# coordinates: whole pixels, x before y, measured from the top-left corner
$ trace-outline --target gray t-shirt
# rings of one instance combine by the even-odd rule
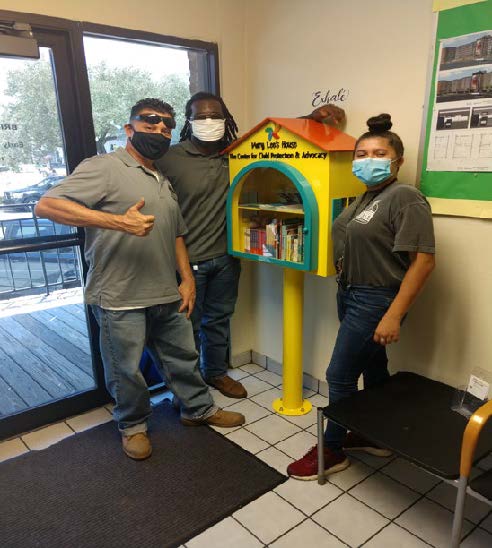
[[[159,168],[169,179],[177,195],[183,216],[188,229],[186,241],[190,262],[199,262],[227,254],[226,211],[226,202],[229,185],[229,179],[228,158],[219,154],[208,156],[200,152],[190,140],[186,140],[172,147],[156,164]]]
[[[335,266],[343,258],[341,280],[347,284],[398,289],[410,263],[409,252],[435,253],[435,244],[432,217],[430,206],[419,190],[412,186],[395,182],[379,191],[368,190],[339,215],[334,222],[332,231]]]
[[[95,304],[105,308],[128,308],[143,307],[174,302],[180,299],[176,278],[176,237],[186,234],[186,227],[181,215],[176,197],[169,183],[163,176],[142,166],[122,147],[114,152],[84,160],[69,177],[46,193],[45,197],[71,200],[92,209],[115,214],[123,214],[143,197],[146,203],[140,212],[147,215],[155,215],[154,228],[145,238],[114,230],[86,227],[85,256],[89,266],[85,291],[85,299],[88,304]]]

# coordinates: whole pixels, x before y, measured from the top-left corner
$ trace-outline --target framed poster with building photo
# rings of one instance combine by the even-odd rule
[[[422,192],[428,197],[434,213],[486,218],[492,218],[492,21],[489,16],[492,11],[492,0],[478,2],[459,6],[439,12],[436,26],[435,54],[428,100],[422,174],[420,184]]]

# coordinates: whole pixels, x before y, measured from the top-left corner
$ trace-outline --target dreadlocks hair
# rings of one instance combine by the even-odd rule
[[[185,111],[186,120],[180,134],[180,142],[191,138],[192,130],[190,121],[191,113],[192,115],[191,108],[193,103],[200,100],[214,100],[220,103],[225,117],[225,132],[222,141],[224,148],[237,139],[237,135],[238,127],[233,117],[227,108],[222,98],[219,96],[206,92],[198,92],[191,97],[186,104]]]

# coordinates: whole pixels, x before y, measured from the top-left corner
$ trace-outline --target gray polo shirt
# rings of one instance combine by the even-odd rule
[[[115,230],[86,227],[85,255],[89,268],[85,291],[85,299],[88,304],[96,304],[104,308],[128,308],[143,307],[174,302],[180,299],[176,278],[176,237],[186,234],[186,227],[181,215],[176,197],[167,179],[141,165],[122,147],[114,152],[84,160],[69,177],[45,193],[45,197],[72,200],[89,208],[115,214],[123,214],[143,197],[146,202],[140,213],[156,216],[153,229],[146,237],[139,237]]]
[[[229,178],[228,157],[217,154],[208,156],[199,151],[189,139],[172,147],[157,163],[158,167],[169,179],[177,195],[183,216],[188,229],[186,241],[190,262],[197,262],[211,259],[227,253],[226,216],[226,202],[229,185]]]
[[[433,224],[430,206],[419,190],[412,186],[394,182],[380,191],[367,191],[340,214],[334,223],[332,231],[335,265],[343,256],[343,273],[341,279],[348,284],[399,289],[402,280],[410,265],[409,252],[435,253],[435,246]]]

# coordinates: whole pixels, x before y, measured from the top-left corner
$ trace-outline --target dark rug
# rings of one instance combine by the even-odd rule
[[[166,403],[154,409],[150,432],[153,445],[153,455],[145,461],[137,462],[126,457],[121,450],[120,438],[114,423],[108,423],[68,438],[42,451],[33,451],[0,464],[0,545],[4,548],[127,548],[161,548],[178,546],[284,481],[285,477],[252,455],[208,427],[185,427],[180,424],[177,413]]]

